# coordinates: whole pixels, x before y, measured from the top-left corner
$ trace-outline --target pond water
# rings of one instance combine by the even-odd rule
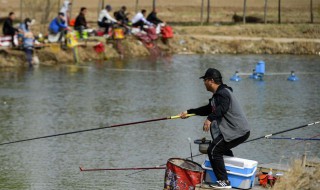
[[[104,63],[93,63],[88,66],[74,66],[40,67],[32,70],[24,69],[0,69],[0,143],[67,132],[94,128],[117,124],[159,118],[177,114],[184,110],[207,104],[211,94],[204,89],[203,81],[199,79],[208,67],[214,67],[222,71],[225,83],[232,87],[248,118],[252,129],[250,139],[283,130],[314,122],[320,120],[320,56],[268,55],[175,55],[162,60],[136,59],[121,61],[108,61]],[[204,137],[210,138],[209,134],[202,132],[204,117],[193,117],[184,120],[176,119],[100,130],[32,141],[0,146],[0,189],[30,189],[34,190],[65,189],[163,189],[164,170],[150,170],[130,175],[135,171],[79,172],[79,165],[88,168],[152,167],[166,163],[169,158],[176,157],[187,158],[190,154],[188,136],[193,140]],[[294,158],[299,158],[306,150],[309,156],[319,156],[319,141],[305,143],[300,141],[286,140],[267,140],[263,139],[240,145],[233,150],[237,157],[256,160],[260,163],[277,162],[288,163]],[[255,81],[242,75],[243,81],[232,83],[229,79],[236,70],[242,73],[250,73],[260,59],[266,61],[266,75],[263,81]],[[298,137],[305,138],[320,136],[319,124],[279,135],[277,137]],[[287,81],[288,74],[291,70],[295,71],[300,80],[296,82]],[[192,143],[193,156],[199,154],[197,145]],[[202,155],[193,159],[200,163],[206,158]]]

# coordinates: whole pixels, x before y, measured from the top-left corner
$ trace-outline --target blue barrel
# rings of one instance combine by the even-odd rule
[[[255,69],[257,74],[265,74],[265,62],[263,61],[259,61],[256,65],[256,69]]]

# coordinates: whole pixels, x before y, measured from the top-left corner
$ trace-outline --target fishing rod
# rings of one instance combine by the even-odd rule
[[[296,127],[281,131],[271,134],[270,134],[256,138],[243,142],[246,143],[261,139],[266,138],[270,138],[272,136],[287,132],[299,129],[310,126],[315,125],[320,123],[320,121],[317,121],[315,122],[303,125]]]
[[[79,167],[81,172],[99,171],[112,171],[127,170],[151,170],[166,169],[166,167],[157,166],[155,167],[141,167],[125,168],[100,168],[86,169],[82,168],[84,167]]]
[[[62,133],[51,135],[43,136],[39,137],[31,138],[20,140],[3,143],[0,144],[0,146],[5,145],[17,143],[29,141],[35,140],[48,138],[60,136],[73,134],[86,132],[98,130],[110,128],[120,127],[123,126],[134,125],[143,123],[147,123],[152,122],[164,120],[177,119],[181,117],[177,115],[178,116],[170,116],[162,118],[147,120],[134,122],[121,124],[114,125],[102,127],[89,129],[81,130],[70,132]],[[195,116],[195,114],[188,114],[187,117]]]
[[[308,141],[320,141],[320,138],[305,138],[291,137],[293,138],[287,137],[270,137],[266,139],[279,140],[293,140]]]
[[[294,130],[310,126],[318,124],[320,124],[320,121],[317,121],[315,122],[303,125],[289,129],[281,131],[271,134],[270,134],[263,136],[259,137],[243,142],[242,144],[246,143],[251,142],[265,138],[271,138],[271,136],[283,133]],[[129,176],[148,170],[146,169],[144,170],[142,170],[135,172],[132,173],[125,176]],[[203,155],[202,153],[194,155],[193,154],[193,158],[196,157]],[[159,166],[163,166],[167,164],[161,164],[163,165],[159,165]],[[186,159],[192,158],[190,157],[186,157]]]

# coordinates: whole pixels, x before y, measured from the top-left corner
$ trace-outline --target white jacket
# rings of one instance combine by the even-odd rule
[[[103,9],[100,13],[99,15],[98,22],[102,22],[103,20],[103,18],[107,18],[107,22],[109,23],[112,22],[116,23],[117,21],[117,20],[110,16],[110,15],[106,9]]]
[[[149,25],[147,26],[152,26],[153,24],[145,19],[142,13],[140,12],[138,13],[134,16],[132,20],[132,24],[134,24],[140,21],[141,19],[144,23],[145,24]]]

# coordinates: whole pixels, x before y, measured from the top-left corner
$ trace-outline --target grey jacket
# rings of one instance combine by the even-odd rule
[[[208,105],[193,109],[188,110],[189,114],[193,113],[197,115],[203,116],[207,116],[207,119],[212,122],[213,126],[216,120],[220,132],[223,136],[225,141],[229,142],[240,137],[244,136],[250,129],[248,122],[244,113],[240,105],[235,96],[232,92],[232,88],[224,84],[221,84],[213,95],[213,96],[209,101]],[[213,128],[211,125],[211,129]]]

